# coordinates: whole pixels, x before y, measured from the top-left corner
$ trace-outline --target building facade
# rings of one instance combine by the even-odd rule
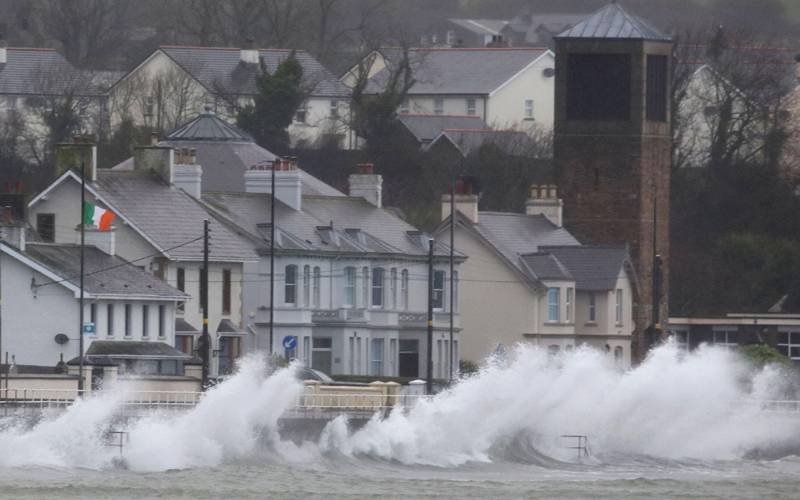
[[[561,200],[557,199],[554,186],[534,186],[524,214],[478,211],[478,196],[465,184],[460,183],[455,202],[457,213],[454,228],[455,248],[468,257],[460,269],[461,283],[459,301],[462,316],[461,357],[478,363],[491,354],[508,350],[518,343],[530,343],[544,347],[552,353],[587,345],[607,352],[620,369],[630,367],[632,321],[633,273],[625,247],[581,245],[561,224]],[[434,233],[438,241],[450,241],[450,197],[445,195],[442,204],[443,221]]]

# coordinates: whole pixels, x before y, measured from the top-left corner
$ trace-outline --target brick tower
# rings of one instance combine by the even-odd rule
[[[672,49],[671,39],[613,2],[555,38],[556,76],[554,156],[564,203],[565,224],[582,242],[597,244],[625,244],[629,246],[637,278],[636,292],[633,298],[633,315],[636,327],[632,341],[632,358],[640,361],[658,336],[668,317],[669,197],[671,158],[669,81]],[[658,318],[654,321],[654,295],[660,291]],[[661,273],[654,270],[654,257],[657,253],[661,259]]]

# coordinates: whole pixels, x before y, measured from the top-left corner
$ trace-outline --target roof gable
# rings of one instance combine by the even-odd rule
[[[258,65],[241,62],[240,49],[235,48],[178,46],[163,46],[159,49],[212,93],[222,92],[238,95],[255,95],[257,91],[255,79],[260,70]],[[296,50],[295,56],[303,69],[303,82],[310,90],[310,96],[331,97],[348,97],[351,91],[306,51]],[[287,49],[259,49],[259,58],[268,72],[274,72],[277,66],[293,52]]]
[[[409,55],[414,81],[408,95],[429,95],[433,94],[454,95],[488,95],[501,86],[547,52],[547,48],[459,48],[435,49],[409,49]],[[380,51],[390,64],[372,77],[367,88],[368,92],[382,92],[390,73],[391,62],[400,60],[402,53],[401,49],[385,48]]]

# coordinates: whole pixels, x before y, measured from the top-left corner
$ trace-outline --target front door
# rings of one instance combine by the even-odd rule
[[[399,377],[419,377],[419,341],[414,339],[401,340],[399,342]]]

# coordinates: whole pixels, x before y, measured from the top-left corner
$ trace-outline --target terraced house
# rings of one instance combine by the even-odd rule
[[[464,326],[461,336],[461,357],[476,362],[493,353],[506,351],[518,343],[530,343],[546,347],[552,354],[586,345],[605,351],[618,368],[628,368],[631,362],[632,300],[637,282],[625,246],[602,246],[582,245],[562,224],[562,204],[553,185],[532,185],[524,214],[478,210],[478,195],[468,183],[459,183],[455,198],[455,248],[468,256],[460,271],[462,282],[460,293],[461,318]],[[445,194],[442,203],[443,221],[434,233],[438,241],[450,241],[450,196]]]

